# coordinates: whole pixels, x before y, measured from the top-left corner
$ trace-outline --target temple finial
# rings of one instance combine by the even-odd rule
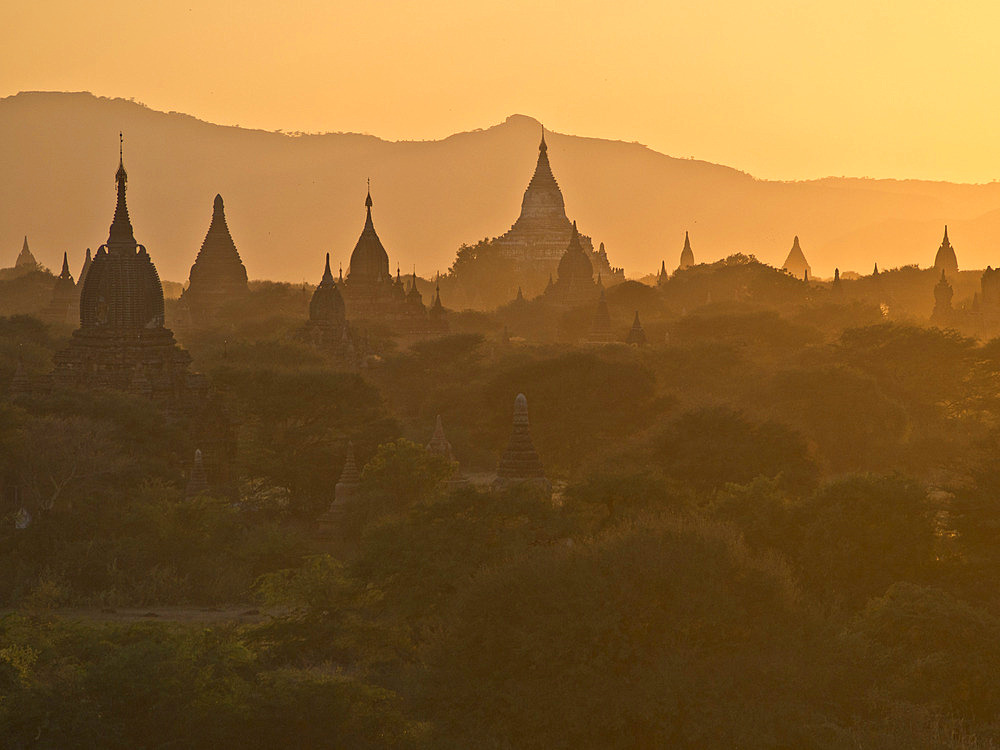
[[[124,132],[120,131],[120,165],[124,166],[123,165],[123,133]]]
[[[542,130],[541,139],[539,147],[539,152],[547,152],[547,145],[545,139],[545,131],[543,126]]]

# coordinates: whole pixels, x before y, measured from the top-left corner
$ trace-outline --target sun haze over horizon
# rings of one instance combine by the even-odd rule
[[[733,166],[765,179],[801,179],[840,175],[988,182],[1000,175],[1000,145],[993,136],[1000,117],[1000,97],[990,79],[1000,60],[991,32],[1000,21],[1000,6],[968,0],[947,5],[923,0],[903,4],[886,0],[809,3],[779,0],[751,6],[731,0],[663,5],[633,2],[538,6],[523,0],[465,3],[443,0],[414,4],[396,0],[365,4],[305,2],[294,7],[252,0],[239,4],[164,2],[150,7],[109,0],[83,5],[51,0],[9,7],[4,44],[0,46],[0,92],[6,95],[22,90],[86,90],[102,96],[134,98],[155,109],[183,112],[211,122],[270,130],[367,132],[389,140],[431,140],[496,124],[515,112],[532,116],[559,132],[643,143],[663,153]]]

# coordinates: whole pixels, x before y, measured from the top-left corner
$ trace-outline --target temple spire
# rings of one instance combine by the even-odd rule
[[[64,256],[63,260],[62,269],[59,278],[72,280],[72,279],[68,264],[68,255],[64,250]]]
[[[332,274],[330,266],[330,256],[329,251],[326,255],[325,268],[322,278],[323,283],[328,281],[332,283]]]
[[[135,249],[136,243],[127,207],[126,198],[127,173],[123,164],[123,136],[120,132],[120,160],[118,169],[116,173],[117,201],[114,217],[109,232],[109,236],[107,244],[109,252],[128,249]]]

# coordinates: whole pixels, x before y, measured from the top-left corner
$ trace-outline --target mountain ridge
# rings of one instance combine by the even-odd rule
[[[125,131],[125,163],[130,175],[129,203],[138,240],[147,246],[163,278],[184,280],[210,221],[212,197],[222,192],[234,238],[252,278],[316,281],[326,252],[345,269],[361,227],[366,180],[371,176],[375,222],[394,264],[427,275],[448,269],[460,244],[502,234],[517,218],[521,197],[534,167],[541,124],[529,115],[515,114],[487,128],[458,132],[437,140],[389,141],[368,133],[292,133],[214,124],[188,114],[155,110],[134,100],[96,96],[87,92],[23,92],[0,100],[0,265],[11,263],[25,233],[40,261],[53,268],[67,249],[76,275],[86,247],[95,248],[105,241],[114,203],[113,183],[118,131]],[[992,253],[1000,241],[1000,182],[970,184],[894,178],[830,177],[793,181],[765,181],[733,167],[663,154],[641,144],[546,131],[553,168],[564,194],[568,212],[596,242],[605,242],[610,259],[635,279],[659,267],[661,258],[674,268],[688,229],[697,261],[711,261],[735,252],[748,252],[779,266],[797,233],[816,275],[831,276],[834,267],[869,272],[872,265],[932,264],[945,222],[949,224],[962,269],[999,263]]]

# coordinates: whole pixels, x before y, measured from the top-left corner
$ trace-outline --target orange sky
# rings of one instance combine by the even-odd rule
[[[23,90],[88,90],[99,95],[132,97],[157,109],[182,111],[213,122],[292,131],[360,131],[392,139],[424,139],[495,124],[516,111],[534,116],[556,131],[642,142],[661,152],[727,164],[766,178],[793,179],[833,175],[912,177],[983,182],[1000,176],[1000,89],[994,80],[1000,67],[1000,4],[992,0],[839,0],[703,0],[540,3],[536,0],[359,0],[355,2],[172,2],[35,0],[7,4],[0,16],[0,96]]]

